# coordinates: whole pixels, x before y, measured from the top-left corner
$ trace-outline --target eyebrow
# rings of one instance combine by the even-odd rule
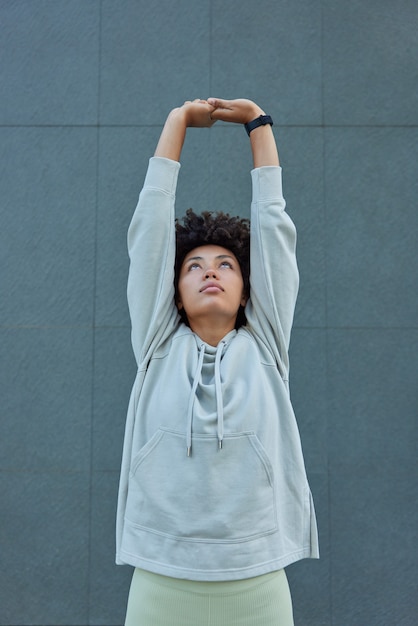
[[[233,260],[234,260],[234,257],[231,255],[226,254],[216,255],[215,259],[220,259],[229,258]],[[194,260],[203,260],[203,257],[199,256],[193,256],[195,257],[190,257],[186,258],[184,262],[188,262]]]

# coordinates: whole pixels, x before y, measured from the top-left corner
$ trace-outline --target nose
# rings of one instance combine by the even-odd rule
[[[205,279],[215,278],[215,279],[217,278],[217,274],[215,270],[213,269],[207,269],[205,272]]]

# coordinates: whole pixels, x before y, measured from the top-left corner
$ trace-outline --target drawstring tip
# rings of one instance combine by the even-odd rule
[[[187,449],[187,457],[190,457],[191,455],[191,446],[188,446]]]
[[[219,450],[221,450],[223,446],[222,440],[220,438],[218,441],[219,446]]]

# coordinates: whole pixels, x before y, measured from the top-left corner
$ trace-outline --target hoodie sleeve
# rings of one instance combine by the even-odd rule
[[[285,201],[282,194],[281,168],[277,166],[268,166],[252,170],[253,195],[251,210],[251,256],[250,299],[247,305],[246,314],[248,322],[253,329],[269,347],[273,352],[284,379],[288,380],[288,351],[293,318],[299,283],[299,277],[296,259],[296,230],[292,221],[285,211]]]
[[[150,161],[145,180],[128,232],[128,249],[130,262],[127,291],[128,303],[132,327],[132,345],[138,365],[149,358],[151,352],[160,341],[174,329],[178,315],[174,300],[174,272],[175,250],[174,210],[176,186],[180,166],[178,162],[159,157],[152,157]]]

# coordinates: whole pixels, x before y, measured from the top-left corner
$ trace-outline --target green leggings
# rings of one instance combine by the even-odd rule
[[[128,602],[125,626],[294,626],[291,598],[285,571],[281,570],[250,579],[222,582],[203,582],[177,579],[154,574],[137,568],[133,575]]]

